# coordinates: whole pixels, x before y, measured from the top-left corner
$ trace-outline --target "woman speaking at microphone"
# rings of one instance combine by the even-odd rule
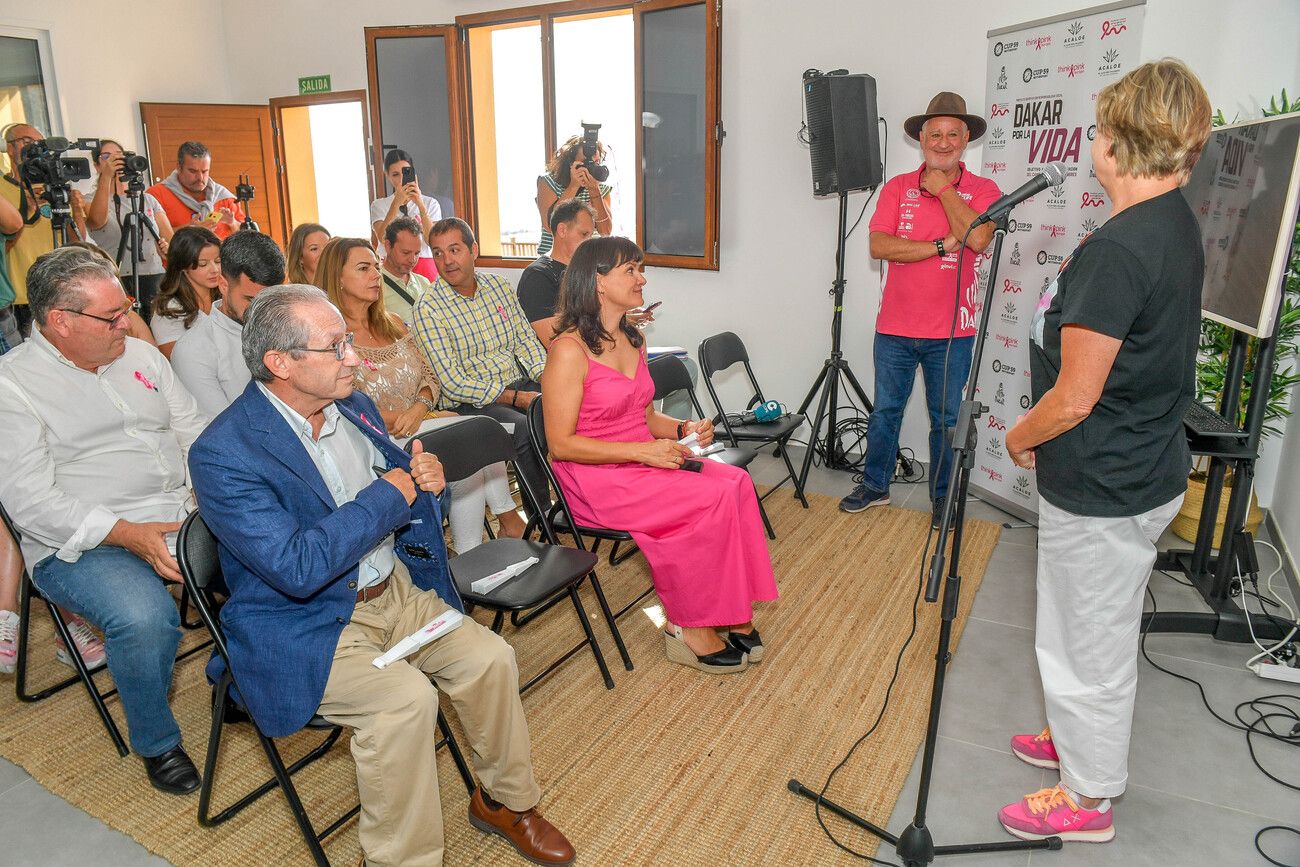
[[[1031,369],[1034,406],[1007,434],[1006,448],[1017,465],[1036,469],[1040,497],[1037,576],[1036,652],[1049,726],[1039,735],[1016,735],[1011,743],[1014,755],[1037,767],[1060,769],[1060,782],[1001,809],[1002,826],[1019,838],[1106,842],[1116,833],[1111,800],[1125,791],[1144,591],[1155,559],[1155,542],[1180,508],[1191,461],[1181,421],[1193,395],[1204,264],[1196,218],[1180,192],[1210,132],[1211,106],[1202,84],[1182,62],[1168,58],[1139,67],[1098,93],[1092,157],[1095,173],[1113,208],[1106,224],[1081,242],[1041,297],[1032,330]]]

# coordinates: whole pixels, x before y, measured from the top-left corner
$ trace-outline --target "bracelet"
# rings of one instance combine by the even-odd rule
[[[952,183],[948,183],[936,194],[936,198],[940,197],[945,192],[951,189],[955,189],[955,187]]]
[[[687,422],[685,421],[679,421],[677,425],[676,431],[677,435],[677,439],[681,439],[685,436],[684,429]]]
[[[417,401],[425,406],[427,411],[431,413],[435,411],[435,406],[432,400],[421,395],[417,395]]]
[[[517,405],[518,390],[515,389],[510,391],[512,392],[510,404],[512,408],[518,408]]]
[[[946,255],[943,239],[939,238],[932,241],[937,251],[937,255],[941,257]]]

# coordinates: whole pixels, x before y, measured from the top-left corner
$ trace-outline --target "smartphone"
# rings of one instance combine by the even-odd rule
[[[660,306],[663,302],[661,300],[655,302],[644,308],[643,313],[651,313]]]
[[[699,460],[686,459],[680,469],[698,473],[702,471],[703,465]]]
[[[401,182],[403,186],[411,183],[416,180],[413,168],[409,165],[402,167],[402,173]]]

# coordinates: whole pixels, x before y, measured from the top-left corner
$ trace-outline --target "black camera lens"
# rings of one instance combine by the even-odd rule
[[[122,174],[133,174],[146,173],[148,170],[148,161],[146,157],[132,152],[124,152],[122,155]]]

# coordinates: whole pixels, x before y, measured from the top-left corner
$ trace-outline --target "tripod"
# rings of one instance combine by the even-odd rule
[[[162,242],[151,221],[143,219],[143,207],[144,185],[138,174],[127,181],[127,192],[129,211],[125,218],[120,221],[122,231],[116,255],[116,260],[120,271],[125,256],[129,251],[131,258],[131,274],[132,296],[136,309],[144,313],[144,306],[140,298],[139,268],[144,262],[143,247],[143,229],[148,231],[156,244]],[[115,192],[114,199],[116,208],[120,211],[120,198]]]
[[[985,337],[992,307],[990,303],[1008,223],[1005,213],[994,221],[995,233],[993,257],[972,355],[972,373],[967,380],[965,396],[959,407],[953,438],[953,456],[949,476],[949,494],[944,509],[936,549],[929,568],[925,596],[927,603],[938,600],[938,586],[944,570],[944,541],[952,529],[952,554],[944,586],[939,637],[935,658],[935,667],[915,815],[912,824],[896,836],[830,801],[793,779],[787,785],[792,792],[816,801],[829,810],[895,847],[897,853],[907,867],[922,867],[931,863],[936,855],[963,854],[1043,849],[1060,850],[1063,841],[1055,836],[1037,841],[1014,840],[935,846],[926,818],[946,671],[950,658],[951,633],[958,606],[961,579],[958,570],[964,527],[965,505],[978,437],[975,421],[989,409],[975,399]]]
[[[799,408],[798,413],[805,416],[814,396],[821,391],[797,488],[802,491],[806,484],[822,423],[828,420],[824,446],[826,467],[849,469],[852,465],[836,457],[836,441],[835,432],[841,383],[840,378],[845,377],[867,413],[871,413],[873,406],[844,357],[841,348],[844,287],[846,283],[844,276],[847,212],[847,191],[840,191],[835,279],[831,293],[834,299],[831,333],[832,339],[831,354],[826,360]]]

